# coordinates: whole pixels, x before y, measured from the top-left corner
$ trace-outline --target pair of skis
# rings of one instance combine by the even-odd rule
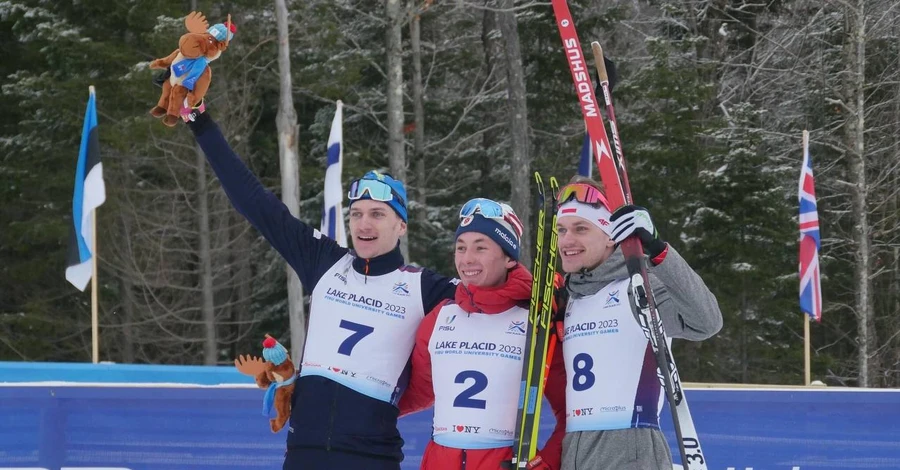
[[[512,469],[525,469],[528,462],[535,457],[537,451],[540,414],[545,380],[545,369],[549,363],[548,357],[554,355],[555,341],[550,344],[554,283],[556,269],[558,232],[556,226],[559,186],[555,178],[550,178],[550,193],[548,199],[540,173],[535,172],[535,179],[538,191],[536,197],[537,220],[536,245],[533,267],[533,277],[522,372],[512,464]],[[549,213],[550,219],[550,229],[548,234],[545,226]]]
[[[594,41],[592,48],[615,147],[615,154],[612,152],[588,68],[568,5],[566,0],[552,0],[552,6],[589,136],[595,160],[606,190],[606,196],[612,209],[633,202],[626,172],[624,155],[618,133],[607,74],[600,45]],[[647,262],[643,255],[641,241],[633,236],[621,243],[620,247],[623,253],[631,280],[631,287],[642,330],[650,342],[656,358],[658,376],[663,387],[671,410],[683,467],[692,470],[707,470],[707,465],[682,387],[676,366],[667,343],[662,323],[657,311],[647,273]]]

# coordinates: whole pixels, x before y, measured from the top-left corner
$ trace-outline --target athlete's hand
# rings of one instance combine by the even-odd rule
[[[647,209],[634,205],[625,205],[616,210],[609,219],[612,224],[612,238],[615,243],[619,244],[629,237],[634,236],[640,239],[644,252],[652,259],[658,258],[667,248],[667,243],[661,240]]]
[[[190,106],[187,96],[184,101],[180,110],[180,115],[184,122],[195,121],[198,116],[206,111],[205,100],[201,100],[196,106]]]

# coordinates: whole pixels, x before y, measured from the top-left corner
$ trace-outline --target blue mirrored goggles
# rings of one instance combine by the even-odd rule
[[[459,217],[462,218],[472,216],[476,214],[480,214],[484,217],[503,220],[506,212],[503,206],[495,201],[485,198],[476,198],[467,202],[460,210]]]
[[[403,198],[392,188],[388,184],[378,180],[372,179],[360,179],[352,181],[348,193],[348,199],[353,201],[365,198],[368,193],[368,198],[376,201],[385,202],[395,201],[402,207],[406,207]]]

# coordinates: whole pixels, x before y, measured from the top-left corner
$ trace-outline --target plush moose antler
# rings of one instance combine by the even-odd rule
[[[256,377],[257,375],[266,371],[266,361],[259,357],[248,355],[240,355],[234,360],[234,364],[238,371],[245,375]]]
[[[209,27],[208,22],[202,12],[195,11],[190,13],[185,19],[185,27],[189,33],[198,34],[205,34]]]

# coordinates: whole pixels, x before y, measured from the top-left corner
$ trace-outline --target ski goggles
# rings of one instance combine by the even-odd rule
[[[477,214],[483,217],[503,222],[515,231],[516,237],[521,237],[524,227],[519,219],[510,206],[485,198],[476,198],[467,202],[461,209],[459,215],[460,220],[468,217],[472,217]]]
[[[477,214],[481,214],[483,217],[502,220],[508,212],[500,203],[486,198],[476,198],[467,202],[461,209],[459,215],[460,218],[468,217]]]
[[[348,199],[354,201],[368,197],[373,200],[383,202],[395,202],[405,209],[406,207],[404,199],[391,186],[384,182],[376,179],[364,179],[354,180],[351,184],[348,193]]]
[[[561,205],[573,199],[578,202],[597,207],[601,206],[611,211],[608,200],[602,192],[596,188],[588,184],[582,183],[573,183],[567,185],[560,189],[558,196],[558,203]]]

